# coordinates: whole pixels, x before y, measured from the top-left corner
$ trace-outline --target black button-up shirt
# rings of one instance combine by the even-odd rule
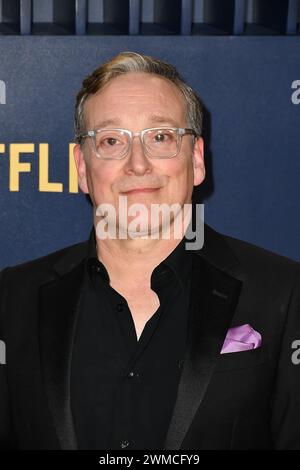
[[[94,229],[92,230],[89,242],[88,254],[85,265],[85,273],[72,359],[71,390],[71,403],[79,449],[103,449],[107,450],[120,449],[162,449],[170,421],[176,398],[178,385],[183,363],[187,334],[192,262],[191,252],[185,250],[185,237],[167,258],[154,269],[151,278],[151,288],[158,294],[160,306],[146,324],[138,341],[132,316],[125,298],[109,285],[109,273],[97,257]]]

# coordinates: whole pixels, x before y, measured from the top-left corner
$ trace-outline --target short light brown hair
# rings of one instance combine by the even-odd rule
[[[120,75],[132,72],[138,72],[154,74],[166,79],[173,83],[181,92],[185,100],[187,108],[187,117],[188,125],[200,136],[202,132],[203,112],[201,100],[197,94],[181,77],[175,67],[167,63],[149,56],[132,52],[122,52],[97,68],[92,73],[83,80],[82,87],[76,97],[75,116],[75,141],[80,144],[82,140],[80,133],[85,131],[84,106],[85,102],[89,96],[95,94],[100,90],[111,80]]]

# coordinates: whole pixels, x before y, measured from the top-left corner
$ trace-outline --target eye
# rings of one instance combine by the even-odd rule
[[[157,142],[164,142],[164,141],[166,138],[166,134],[160,133],[158,135],[157,133],[154,137],[154,140]]]
[[[116,132],[102,132],[97,135],[97,139],[96,140],[97,146],[100,146],[101,148],[105,148],[107,149],[118,146],[126,145],[126,136],[123,135]]]
[[[112,137],[110,138],[104,139],[104,143],[105,141],[108,146],[113,146],[117,143],[117,139],[116,138],[112,138]]]
[[[156,131],[152,137],[154,143],[161,144],[166,144],[172,142],[174,138],[173,133],[169,130],[159,130],[161,131]]]

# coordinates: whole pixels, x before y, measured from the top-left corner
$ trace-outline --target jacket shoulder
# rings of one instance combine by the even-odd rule
[[[49,276],[53,277],[56,265],[59,269],[59,265],[66,260],[67,263],[75,265],[81,261],[85,257],[87,249],[87,242],[83,242],[71,245],[43,256],[14,266],[10,266],[2,270],[0,274],[1,278],[5,275],[17,283],[19,279],[26,283],[26,279],[31,281],[37,278],[41,283],[44,279],[46,280]]]
[[[243,240],[223,234],[222,235],[225,241],[242,265],[247,266],[258,272],[281,273],[286,273],[299,275],[300,271],[300,263],[285,256],[276,253],[272,251]]]

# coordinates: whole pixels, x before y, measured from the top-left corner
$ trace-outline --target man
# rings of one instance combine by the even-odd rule
[[[88,241],[2,272],[0,337],[6,344],[6,365],[1,366],[1,425],[0,439],[3,448],[40,449],[292,449],[300,449],[300,365],[294,348],[300,338],[300,296],[299,267],[297,263],[244,242],[219,234],[205,224],[204,245],[196,249],[187,249],[188,230],[191,226],[193,211],[174,211],[170,217],[147,218],[153,207],[164,203],[168,207],[191,207],[193,187],[202,183],[205,177],[204,144],[201,137],[202,113],[200,101],[196,94],[180,77],[174,67],[147,56],[134,53],[122,53],[97,69],[85,80],[77,98],[75,120],[77,144],[74,153],[81,190],[90,196],[94,210],[94,225]],[[182,231],[178,239],[172,229],[165,238],[166,228],[173,229],[177,220]],[[139,215],[139,227],[134,225],[134,214]]]

